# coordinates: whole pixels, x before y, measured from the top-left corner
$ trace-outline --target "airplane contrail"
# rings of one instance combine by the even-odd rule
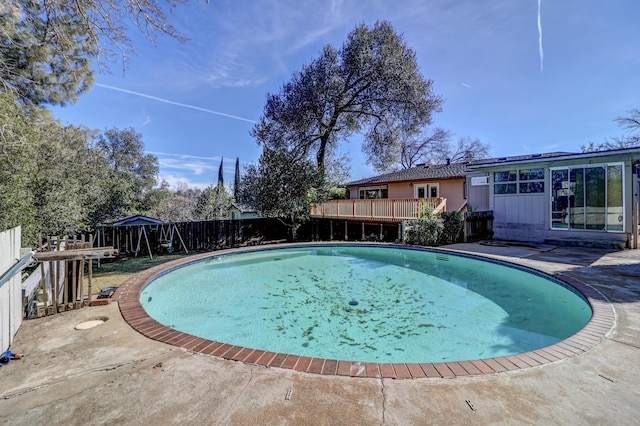
[[[542,73],[543,69],[543,59],[544,57],[542,41],[542,35],[541,14],[541,0],[538,0],[538,10],[537,19],[539,38],[539,44],[540,66],[540,70]]]
[[[256,121],[245,118],[208,109],[192,105],[177,102],[141,93],[108,85],[103,84],[99,83],[95,83],[95,85],[104,88],[117,91],[142,97],[173,105],[179,106],[213,114],[221,116],[238,120],[252,123],[256,123]]]

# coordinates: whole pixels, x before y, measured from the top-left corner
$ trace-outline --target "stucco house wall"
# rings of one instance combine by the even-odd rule
[[[449,164],[445,165],[420,166],[355,182],[349,184],[350,199],[360,199],[360,190],[375,188],[386,190],[386,199],[408,199],[419,198],[417,189],[422,186],[432,187],[437,185],[438,191],[438,197],[447,198],[447,211],[459,210],[466,205],[466,190],[465,185],[466,181],[465,168],[463,164]],[[425,197],[429,198],[430,194],[426,193]]]

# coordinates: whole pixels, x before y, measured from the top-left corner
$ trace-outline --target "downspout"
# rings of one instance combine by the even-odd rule
[[[15,264],[4,273],[0,277],[0,288],[13,277],[17,273],[21,271],[31,259],[36,251],[32,251],[28,253],[23,257],[19,260],[17,260]]]
[[[638,240],[640,236],[640,171],[640,161],[635,161],[632,165],[633,186],[632,193],[632,224],[630,248],[635,249],[639,249],[639,244]]]

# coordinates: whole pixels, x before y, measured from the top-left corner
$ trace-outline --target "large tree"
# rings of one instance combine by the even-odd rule
[[[324,200],[327,195],[328,188],[323,174],[309,158],[297,158],[291,153],[285,150],[271,150],[265,147],[257,165],[250,165],[245,170],[241,187],[241,199],[244,204],[252,206],[263,216],[278,219],[290,229],[294,241],[297,236],[297,230],[304,221],[309,219],[311,202]]]
[[[432,80],[425,80],[418,67],[414,51],[407,46],[402,36],[397,34],[389,22],[377,22],[372,28],[361,24],[351,32],[340,49],[328,45],[324,47],[319,57],[293,74],[291,80],[283,85],[278,93],[268,95],[263,115],[252,130],[252,134],[266,150],[287,150],[295,159],[315,156],[315,161],[320,171],[324,170],[326,154],[337,147],[338,142],[357,134],[364,135],[363,151],[368,152],[379,148],[375,144],[385,140],[385,136],[399,128],[408,133],[414,132],[431,122],[431,114],[441,109],[442,99],[432,92]]]
[[[462,137],[455,142],[452,141],[453,137],[453,132],[440,128],[427,128],[418,133],[412,132],[408,134],[401,131],[392,132],[386,135],[387,140],[380,141],[372,146],[376,148],[368,153],[368,161],[376,171],[383,173],[410,168],[420,164],[439,164],[467,162],[488,157],[490,148],[488,144],[481,142],[478,138]]]
[[[34,111],[29,115],[24,114],[17,106],[15,97],[10,93],[0,93],[0,232],[22,224],[22,231],[26,241],[35,241],[38,231],[34,221],[35,209],[33,205],[33,197],[30,191],[31,178],[36,168],[34,159],[36,154],[39,140],[38,130],[35,124],[46,117],[41,117],[40,111]]]
[[[190,188],[185,182],[177,182],[175,189],[171,189],[166,181],[163,181],[157,191],[160,199],[156,206],[148,213],[166,222],[180,222],[197,220],[195,214],[197,203],[202,191],[196,188]]]
[[[134,213],[143,213],[154,207],[148,202],[154,199],[152,192],[156,189],[157,178],[159,169],[157,157],[144,153],[144,145],[141,135],[131,128],[122,130],[114,128],[106,131],[99,136],[95,147],[106,163],[108,170],[105,179],[105,185],[97,198],[97,205],[93,208],[95,216],[93,223],[99,223],[109,220],[116,220],[124,216]]]
[[[59,235],[95,229],[92,225],[89,210],[93,208],[95,195],[101,192],[104,182],[106,163],[94,150],[90,149],[91,132],[87,129],[70,126],[61,126],[53,119],[39,126],[41,141],[37,146],[34,158],[36,168],[30,178],[30,190],[35,210],[35,222],[41,235]]]
[[[385,140],[378,141],[370,146],[373,148],[367,153],[367,162],[372,165],[376,171],[383,173],[413,167],[419,163],[426,163],[430,161],[430,157],[436,152],[444,150],[449,143],[451,136],[451,132],[440,128],[426,129],[420,133],[412,132],[408,133],[398,130],[384,135]]]
[[[220,184],[207,186],[198,196],[194,212],[194,216],[196,220],[217,220],[226,219],[229,215],[229,207],[231,203],[231,197],[224,186]]]
[[[434,151],[430,156],[426,156],[427,159],[426,163],[437,164],[444,164],[445,162],[460,163],[487,158],[490,152],[490,148],[489,144],[481,142],[480,139],[466,136],[458,139],[457,142],[444,145],[441,150]]]
[[[0,88],[15,91],[21,101],[39,104],[64,104],[77,101],[79,95],[87,91],[93,82],[93,65],[101,66],[115,58],[114,52],[118,51],[125,65],[131,55],[135,53],[128,32],[131,23],[146,35],[149,41],[154,42],[157,35],[164,34],[183,42],[183,38],[168,21],[165,10],[172,10],[180,4],[187,4],[186,0],[6,0],[0,3]]]

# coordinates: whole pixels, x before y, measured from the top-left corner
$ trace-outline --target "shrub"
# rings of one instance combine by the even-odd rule
[[[438,242],[444,228],[443,222],[439,215],[434,215],[429,213],[419,219],[404,221],[405,237],[405,243],[414,245],[435,246]]]
[[[464,223],[460,212],[456,212],[435,214],[429,211],[424,211],[419,219],[410,220],[404,221],[404,242],[408,244],[428,246],[433,246],[458,242],[462,233]]]
[[[452,244],[458,242],[463,232],[464,221],[462,212],[455,211],[453,212],[448,212],[440,214],[443,224],[443,229],[439,241],[440,244]]]

